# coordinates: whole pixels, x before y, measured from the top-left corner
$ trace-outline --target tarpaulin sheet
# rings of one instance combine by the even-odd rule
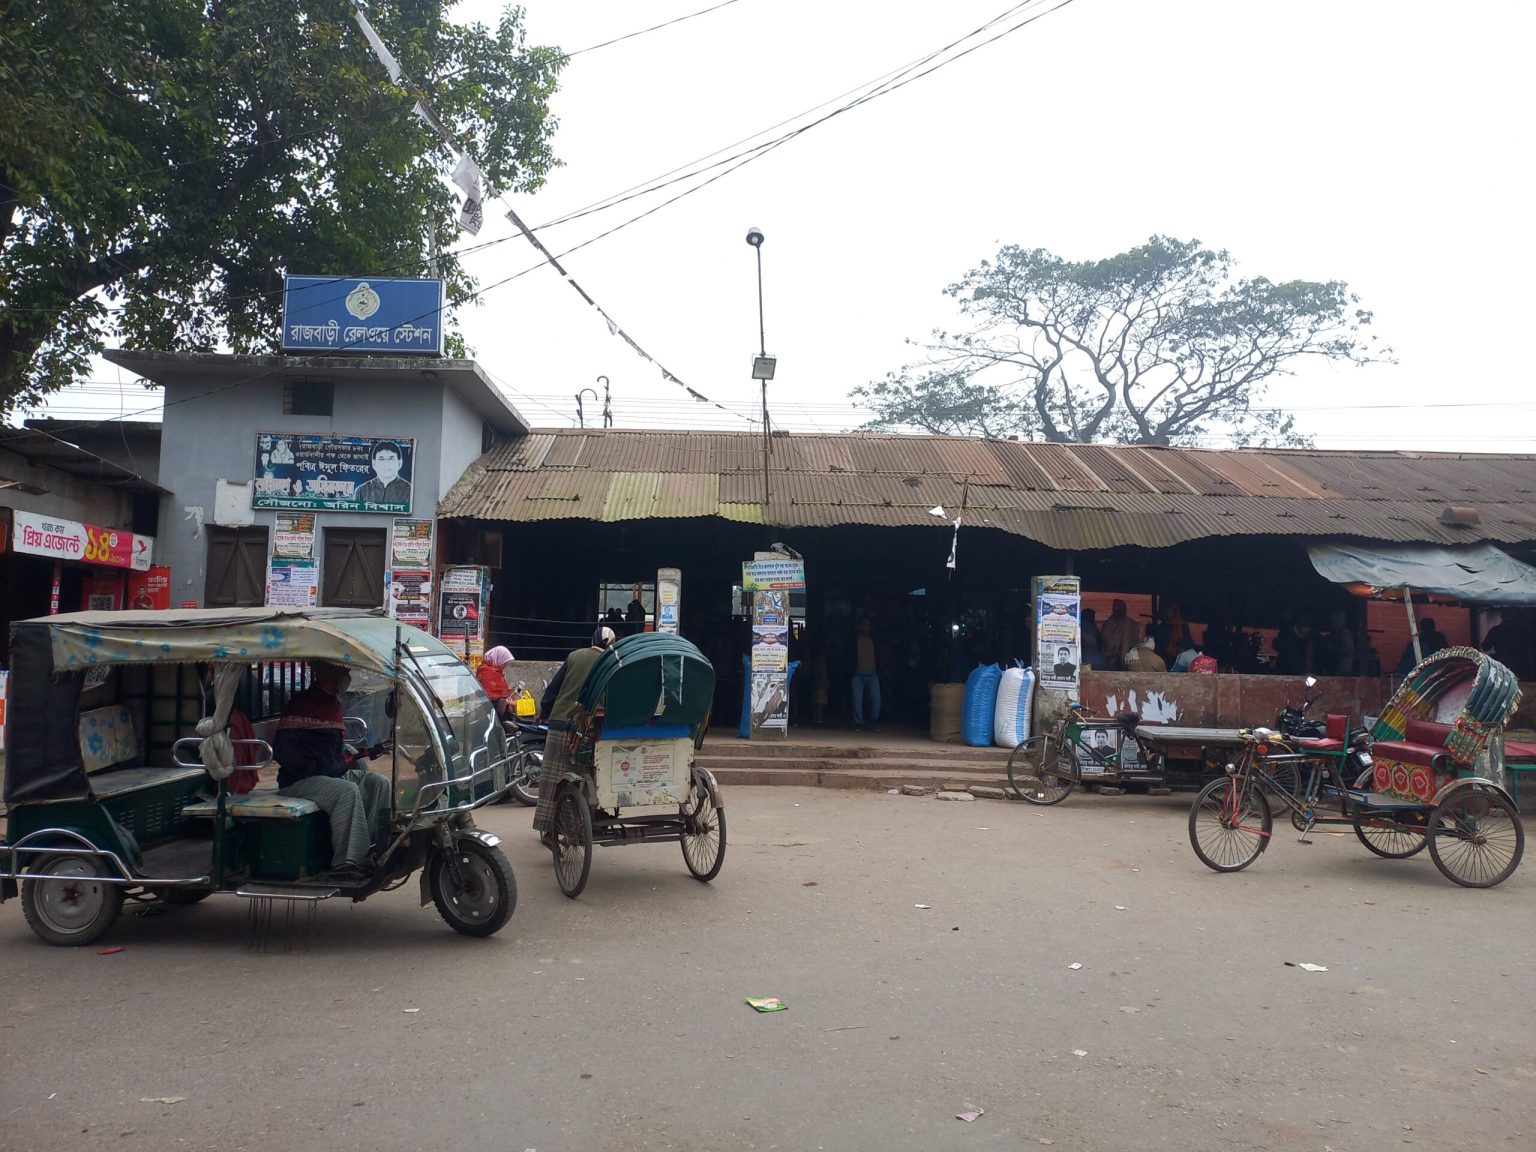
[[[1509,606],[1536,606],[1536,570],[1489,544],[1450,546],[1378,543],[1374,544],[1330,543],[1307,546],[1313,567],[1334,584],[1365,584],[1376,590],[1410,588],[1416,591],[1446,596],[1470,604]]]

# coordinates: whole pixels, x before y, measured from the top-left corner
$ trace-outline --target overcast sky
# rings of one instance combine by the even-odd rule
[[[1532,96],[1529,6],[1510,3],[1439,5],[1400,0],[1295,0],[1287,5],[1171,0],[1036,0],[1037,21],[908,86],[837,117],[566,259],[568,271],[635,340],[690,387],[740,414],[756,410],[749,360],[758,346],[757,283],[747,227],[761,228],[768,350],[780,358],[769,400],[776,426],[837,431],[861,421],[845,399],[851,388],[899,367],[914,354],[902,343],[957,320],[944,288],[1004,244],[1042,246],[1072,260],[1110,256],[1161,232],[1231,250],[1245,275],[1348,281],[1376,316],[1375,331],[1396,349],[1397,364],[1358,369],[1314,366],[1271,387],[1270,403],[1292,407],[1320,446],[1536,452],[1536,404],[1523,351],[1533,249],[1526,153]],[[539,193],[512,201],[529,224],[541,224],[661,175],[832,99],[958,39],[1012,6],[1008,0],[840,2],[821,0],[737,0],[715,11],[572,59],[555,100],[557,169]],[[547,267],[490,290],[459,321],[471,347],[535,425],[572,425],[575,391],[609,377],[620,426],[750,428],[746,418],[694,403],[621,340]],[[530,38],[571,51],[707,7],[711,0],[527,0]],[[581,243],[698,182],[692,181],[541,233],[556,253]],[[539,262],[526,242],[515,237],[467,259],[485,286]],[[501,6],[492,0],[463,0],[457,18],[493,21]],[[477,242],[513,235],[494,202]]]

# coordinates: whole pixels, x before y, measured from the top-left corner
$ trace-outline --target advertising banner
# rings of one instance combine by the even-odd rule
[[[778,730],[787,736],[789,705],[787,672],[754,672],[752,676],[752,696],[751,709],[753,725],[757,728]]]
[[[414,438],[354,437],[262,432],[257,435],[254,494],[251,505],[256,508],[408,514],[411,510],[414,455]]]
[[[285,281],[282,346],[285,351],[328,351],[348,354],[387,353],[394,355],[443,355],[444,286],[441,280],[370,277],[365,279],[309,276],[286,276]]]
[[[143,571],[151,567],[154,539],[122,530],[104,528],[55,517],[15,510],[13,514],[13,548],[15,552],[60,560],[72,560],[84,563]]]
[[[387,589],[386,606],[390,616],[424,630],[429,629],[432,598],[431,568],[433,559],[433,520],[396,518],[392,524],[389,567],[386,574]]]
[[[750,592],[762,589],[799,590],[805,587],[804,562],[800,560],[782,559],[748,561],[743,563],[742,590]]]
[[[1081,591],[1079,578],[1075,576],[1039,576],[1035,580],[1036,622],[1036,671],[1039,685],[1044,688],[1074,694],[1078,691],[1081,647],[1080,626]]]
[[[167,566],[153,566],[145,572],[133,572],[127,577],[128,591],[128,608],[138,610],[168,610],[171,606],[171,569]]]
[[[678,634],[680,629],[681,571],[676,568],[660,568],[657,573],[656,596],[656,616],[655,631],[663,633]]]

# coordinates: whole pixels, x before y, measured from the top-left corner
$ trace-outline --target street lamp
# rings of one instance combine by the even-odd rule
[[[771,437],[767,401],[767,383],[774,378],[777,358],[767,355],[766,349],[762,280],[761,250],[765,237],[761,230],[750,226],[745,240],[756,251],[760,333],[760,351],[753,359],[752,379],[761,381],[763,438],[763,513],[765,525],[769,522],[770,489],[769,484],[769,463],[771,451]]]

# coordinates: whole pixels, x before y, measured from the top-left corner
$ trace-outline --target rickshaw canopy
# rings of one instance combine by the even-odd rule
[[[620,639],[596,661],[584,683],[577,702],[590,715],[602,703],[605,730],[645,725],[697,727],[708,718],[713,699],[716,672],[696,646],[681,637],[664,633],[640,633]]]
[[[87,672],[117,666],[207,662],[229,664],[324,660],[394,676],[396,635],[414,656],[454,656],[437,639],[375,611],[333,608],[245,608],[166,611],[82,612],[18,621],[12,627],[11,670],[7,688],[5,802],[75,799],[90,793],[77,730],[79,700]],[[414,662],[407,660],[398,674],[415,679]]]

